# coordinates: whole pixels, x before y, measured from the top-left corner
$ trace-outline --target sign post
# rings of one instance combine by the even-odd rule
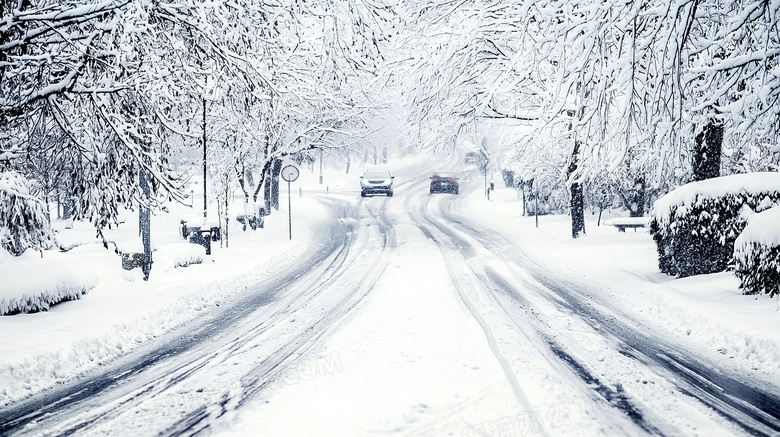
[[[291,183],[298,179],[299,175],[299,171],[296,166],[290,165],[284,166],[281,171],[281,176],[288,184],[288,217],[289,239],[292,240],[291,210]]]

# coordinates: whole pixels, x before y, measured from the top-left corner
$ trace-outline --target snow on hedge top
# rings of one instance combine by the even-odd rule
[[[92,289],[98,284],[98,276],[92,268],[76,261],[50,260],[24,260],[26,261],[8,262],[0,264],[0,275],[3,279],[0,283],[0,301],[10,301],[16,299],[22,299],[54,292],[59,289],[74,288]]]
[[[735,247],[740,248],[755,242],[768,247],[780,246],[780,206],[752,215],[748,220],[748,224],[735,242]]]
[[[754,173],[731,175],[694,182],[684,185],[668,193],[660,198],[654,203],[652,215],[659,221],[665,222],[669,220],[669,216],[673,208],[683,207],[704,200],[719,198],[729,195],[736,195],[742,192],[754,194],[773,192],[780,192],[780,173],[774,172],[758,172]]]

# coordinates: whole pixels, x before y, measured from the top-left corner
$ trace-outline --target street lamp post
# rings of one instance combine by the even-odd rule
[[[202,140],[203,144],[203,225],[205,226],[207,223],[207,143],[206,120],[206,105],[207,105],[205,96],[204,95],[203,102],[202,114],[203,118],[203,136]]]
[[[207,113],[207,101],[209,100],[214,101],[220,98],[220,89],[214,82],[210,74],[206,79],[202,105],[203,133],[202,144],[203,142],[203,221],[203,226],[207,225],[207,151],[207,121],[206,117]]]

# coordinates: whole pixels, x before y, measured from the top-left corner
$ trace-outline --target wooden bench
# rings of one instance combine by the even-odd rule
[[[624,218],[615,218],[605,221],[605,225],[609,225],[613,226],[617,228],[618,232],[625,232],[626,228],[632,228],[636,231],[637,228],[643,228],[649,225],[650,217],[628,217]]]

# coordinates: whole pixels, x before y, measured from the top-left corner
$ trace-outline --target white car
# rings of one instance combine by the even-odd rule
[[[374,169],[370,170],[366,170],[364,174],[360,177],[361,193],[361,197],[365,197],[369,195],[383,194],[389,197],[393,196],[393,190],[392,188],[394,177],[389,170],[381,169]]]

